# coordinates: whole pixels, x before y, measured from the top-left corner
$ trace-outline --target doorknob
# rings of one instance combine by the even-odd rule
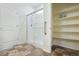
[[[45,20],[44,25],[44,34],[47,35],[47,30],[46,32],[47,27],[46,29],[47,25],[47,22]]]

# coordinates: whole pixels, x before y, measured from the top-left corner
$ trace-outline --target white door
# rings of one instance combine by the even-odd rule
[[[27,17],[28,23],[27,21],[28,25],[28,39],[29,43],[33,44],[34,45],[40,47],[38,48],[43,48],[44,44],[45,37],[44,28],[45,24],[44,26],[44,14],[43,16],[44,12],[43,9],[41,10],[36,12],[32,14]]]
[[[43,16],[44,12],[45,11],[41,10],[37,12],[32,15],[32,33],[34,44],[40,48],[43,48],[44,46],[45,35],[44,32],[44,14]]]
[[[28,22],[28,42],[34,45],[33,45],[38,47],[48,52],[51,52],[51,34],[50,34],[51,30],[50,30],[50,25],[52,24],[49,22],[51,19],[49,17],[51,16],[47,14],[51,14],[46,12],[48,12],[48,10],[46,10],[48,7],[46,7],[45,9],[41,9],[41,10],[39,10],[39,11],[35,12],[27,16],[27,22]],[[45,10],[46,10],[46,11]],[[46,13],[46,14],[45,13]],[[48,16],[47,16],[48,15]]]

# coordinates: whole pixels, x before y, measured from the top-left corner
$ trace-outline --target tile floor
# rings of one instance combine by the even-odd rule
[[[18,45],[17,45],[13,48],[9,50],[3,51],[0,52],[0,56],[47,56],[51,54],[47,53],[40,49],[33,46],[29,44],[20,44]]]
[[[74,50],[70,49],[57,46],[53,46],[52,51],[51,53],[48,53],[44,51],[39,48],[37,48],[30,44],[24,43],[25,44],[20,44],[15,46],[11,49],[6,50],[2,51],[0,51],[0,56],[79,56],[79,51]]]

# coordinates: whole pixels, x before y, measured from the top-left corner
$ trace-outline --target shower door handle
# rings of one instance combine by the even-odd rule
[[[47,35],[47,22],[45,20],[44,25],[44,34]]]

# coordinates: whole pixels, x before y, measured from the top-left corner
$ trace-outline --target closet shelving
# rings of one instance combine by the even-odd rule
[[[78,41],[79,39],[72,39],[66,38],[62,38],[52,37],[55,39],[59,39],[62,40],[60,39],[65,40],[73,40],[76,41],[74,40]]]
[[[58,18],[58,20],[64,20],[75,19],[79,19],[79,15],[75,15],[73,16],[69,16],[61,18]]]
[[[71,13],[77,11],[79,11],[79,5],[75,5],[73,6],[72,6],[68,8],[66,8],[62,10],[59,12],[57,13]]]
[[[79,5],[75,6],[73,6],[69,8],[67,8],[63,10],[62,10],[57,14],[61,16],[61,17],[57,17],[57,21],[60,22],[58,24],[54,24],[54,26],[53,24],[54,28],[58,28],[53,30],[54,35],[53,38],[63,39],[72,40],[79,40]],[[62,14],[63,15],[61,15],[61,14]]]
[[[64,25],[64,27],[69,26],[78,26],[79,24],[63,24],[65,25],[59,24],[61,25],[52,25],[55,26],[59,26],[63,27]]]
[[[68,32],[62,33],[58,33],[58,32],[54,34],[54,38],[57,38],[70,40],[79,40],[78,37],[79,39],[79,33],[66,33]]]
[[[68,31],[55,31],[52,33],[73,33],[71,34],[76,33],[78,33],[79,35],[79,31],[73,31],[75,32],[71,31],[72,32]]]

